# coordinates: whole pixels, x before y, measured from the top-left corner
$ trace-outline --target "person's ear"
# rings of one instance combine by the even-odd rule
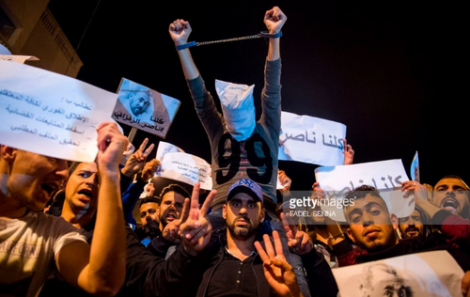
[[[262,223],[265,219],[265,208],[263,208],[261,209],[260,218],[260,223]]]
[[[347,234],[350,239],[351,239],[353,243],[356,243],[356,240],[350,228],[347,229]]]
[[[227,210],[226,209],[226,204],[224,204],[223,207],[222,211],[222,215],[223,219],[226,219],[226,214]]]
[[[398,221],[399,221],[397,216],[394,214],[390,214],[390,217],[392,225],[394,230],[398,229],[399,224]]]

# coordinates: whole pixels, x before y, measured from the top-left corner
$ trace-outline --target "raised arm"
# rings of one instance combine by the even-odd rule
[[[98,126],[98,146],[99,150],[97,160],[100,182],[96,220],[93,239],[91,247],[83,242],[73,242],[64,246],[56,256],[56,263],[59,271],[66,281],[93,295],[100,296],[115,296],[124,282],[125,275],[126,243],[125,226],[121,201],[119,163],[128,142],[127,138],[120,132],[115,123],[103,123]]]
[[[261,95],[261,99],[262,113],[259,122],[267,126],[271,139],[274,143],[278,142],[281,125],[280,116],[281,118],[281,88],[280,77],[281,71],[280,48],[280,37],[275,35],[282,31],[281,30],[287,20],[286,16],[279,7],[276,6],[265,12],[264,20],[268,33],[274,36],[268,38],[269,40],[268,52],[266,60],[264,86]],[[275,156],[277,159],[277,150]]]
[[[178,19],[171,23],[169,27],[169,31],[170,35],[176,46],[187,44],[189,36],[192,31],[192,29],[189,22],[181,19]],[[183,71],[186,80],[192,80],[200,75],[198,70],[195,64],[191,54],[189,48],[177,50]]]

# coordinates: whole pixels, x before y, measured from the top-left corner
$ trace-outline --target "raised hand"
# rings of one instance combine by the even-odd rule
[[[165,240],[175,243],[180,243],[179,232],[181,224],[185,222],[189,216],[190,206],[190,198],[188,197],[189,198],[185,198],[180,218],[174,220],[170,222],[168,222],[164,229],[162,231],[162,235]]]
[[[153,182],[149,182],[144,186],[144,190],[145,196],[141,196],[141,198],[149,197],[153,197],[154,196],[155,188]]]
[[[274,230],[272,234],[274,243],[274,249],[268,234],[263,235],[263,238],[266,250],[264,250],[261,244],[257,241],[254,243],[255,247],[263,262],[263,268],[265,277],[269,284],[279,296],[302,296],[298,284],[296,276],[291,266],[287,261],[284,255],[281,240],[277,231]]]
[[[189,36],[192,31],[192,29],[188,21],[186,21],[182,19],[177,19],[169,25],[169,33],[173,41],[174,41],[175,45],[179,45],[187,43]]]
[[[320,187],[320,185],[318,181],[316,181],[312,186],[312,190],[314,191],[313,196],[313,198],[322,199],[326,198],[325,197],[325,192]]]
[[[275,34],[279,32],[280,31],[287,20],[287,19],[286,15],[282,12],[280,8],[276,6],[273,7],[273,8],[265,12],[264,22],[269,33],[270,34]]]
[[[285,194],[288,195],[292,184],[292,180],[287,176],[284,170],[278,170],[279,180],[283,187],[284,188],[280,189],[281,194]]]
[[[141,179],[146,182],[154,176],[158,168],[161,164],[160,163],[157,159],[153,159],[149,161],[144,164],[142,171]]]
[[[344,156],[344,160],[343,165],[348,165],[353,164],[355,152],[350,144],[347,144],[347,140],[345,139],[343,139],[343,143],[344,153],[343,151]]]
[[[97,140],[99,152],[98,150],[97,162],[100,173],[101,173],[101,170],[106,171],[118,172],[119,168],[119,164],[123,154],[128,144],[128,139],[122,134],[118,128],[116,123],[110,122],[104,122],[99,124],[97,128],[98,136]]]
[[[212,231],[212,227],[208,220],[205,217],[213,199],[216,193],[216,189],[211,191],[206,198],[201,208],[199,208],[199,201],[200,183],[198,182],[194,185],[191,200],[189,214],[187,219],[182,225],[181,223],[179,234],[186,251],[193,255],[197,254],[205,248],[205,246],[209,243]]]
[[[125,165],[121,170],[122,173],[127,176],[130,177],[134,176],[137,172],[141,170],[144,165],[148,155],[150,154],[154,147],[153,143],[146,149],[149,139],[147,138],[146,137],[138,149],[130,156]]]
[[[440,209],[439,207],[434,205],[429,201],[428,196],[428,187],[419,183],[415,181],[406,181],[402,183],[402,187],[401,191],[405,191],[404,197],[407,198],[412,194],[414,194],[415,205],[421,208],[429,217],[433,217]]]
[[[288,246],[290,250],[294,253],[301,255],[308,253],[313,249],[313,244],[309,236],[306,232],[298,230],[297,226],[295,224],[292,219],[286,216],[281,211],[280,217],[283,223],[284,228],[286,232],[286,236],[288,240]]]

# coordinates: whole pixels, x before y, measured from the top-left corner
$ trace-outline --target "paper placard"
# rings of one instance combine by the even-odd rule
[[[204,159],[193,155],[181,152],[176,152],[172,153],[166,153],[161,163],[161,170],[157,172],[157,175],[163,177],[187,183],[193,186],[196,182],[200,182],[201,189],[212,190],[211,167]]]
[[[156,159],[161,162],[162,162],[165,155],[165,154],[173,152],[183,152],[184,154],[184,150],[172,144],[162,141],[160,141],[158,145],[157,151],[156,154]]]
[[[176,99],[160,93],[159,92],[125,78],[122,78],[118,91],[118,100],[113,112],[113,118],[117,121],[143,131],[165,138],[168,132],[181,103]]]
[[[404,193],[400,191],[401,183],[409,180],[402,162],[399,158],[385,161],[362,163],[348,165],[328,166],[319,167],[315,169],[315,179],[320,183],[320,188],[325,191],[327,198],[332,199],[337,199],[336,206],[348,191],[352,190],[362,185],[374,186],[377,190],[390,190],[388,191],[381,191],[381,195],[388,204],[389,212],[394,213],[399,217],[407,216],[414,210],[414,198],[411,196],[406,199],[404,197]],[[346,221],[342,211],[337,211],[337,207],[322,206],[322,209],[330,211],[336,210],[336,216],[330,218],[339,221]],[[398,191],[391,191],[394,189]]]
[[[0,60],[0,124],[0,135],[1,143],[10,146],[48,156],[80,162],[92,162],[95,158],[98,151],[97,146],[97,135],[96,128],[101,122],[110,121],[112,109],[117,99],[117,95],[70,77],[58,74],[35,67],[23,64]]]
[[[279,154],[278,160],[303,162],[304,163],[328,166],[342,165],[344,163],[343,144],[343,140],[346,136],[346,126],[340,123],[306,115],[299,115],[282,111],[281,116],[281,126]]]
[[[446,251],[432,251],[390,258],[384,260],[371,262],[332,269],[333,274],[338,285],[339,291],[338,297],[387,296],[440,297],[447,297],[462,296],[461,289],[461,282],[464,272],[452,256]]]

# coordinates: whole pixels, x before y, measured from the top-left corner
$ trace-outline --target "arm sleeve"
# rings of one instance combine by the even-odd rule
[[[433,227],[440,229],[442,233],[448,236],[453,240],[460,239],[466,239],[466,240],[470,239],[470,221],[459,216],[451,213],[445,210],[440,210],[433,216],[432,221]]]
[[[168,249],[175,244],[166,240],[160,235],[152,239],[150,243],[147,247],[148,250],[154,254],[160,257],[165,258]]]
[[[199,76],[192,80],[187,81],[188,86],[195,105],[196,112],[212,144],[214,141],[214,137],[219,134],[223,130],[225,126],[225,122],[222,116],[218,111],[216,106],[212,95],[208,92],[206,88],[203,80],[201,76]]]
[[[127,189],[131,183],[133,179],[132,177],[128,177],[121,172],[121,169],[125,166],[121,165],[119,166],[120,180],[120,186],[121,190],[123,189]]]
[[[344,240],[334,245],[333,246],[333,253],[337,256],[339,264],[339,267],[347,266],[352,265],[357,263],[356,258],[361,255],[365,253],[364,252],[358,248],[354,248],[347,240]]]
[[[123,290],[126,296],[190,296],[197,287],[195,280],[197,275],[202,275],[204,264],[203,254],[192,256],[186,253],[181,246],[172,254],[168,260],[154,255],[143,246],[135,234],[130,228],[126,228],[127,232],[127,253],[126,278]]]
[[[281,58],[273,61],[266,60],[265,69],[265,82],[261,95],[261,101],[262,113],[260,119],[260,123],[265,125],[267,127],[272,139],[274,143],[278,142],[281,126],[281,85],[280,81],[281,69]]]
[[[306,254],[301,256],[304,266],[307,272],[307,281],[309,288],[312,297],[336,297],[339,290],[330,267],[323,255],[314,249],[312,251]]]
[[[136,222],[133,216],[133,211],[138,200],[139,200],[140,196],[143,191],[145,186],[145,182],[138,178],[136,183],[131,183],[127,188],[122,194],[122,200],[124,215],[125,222],[135,225]]]

